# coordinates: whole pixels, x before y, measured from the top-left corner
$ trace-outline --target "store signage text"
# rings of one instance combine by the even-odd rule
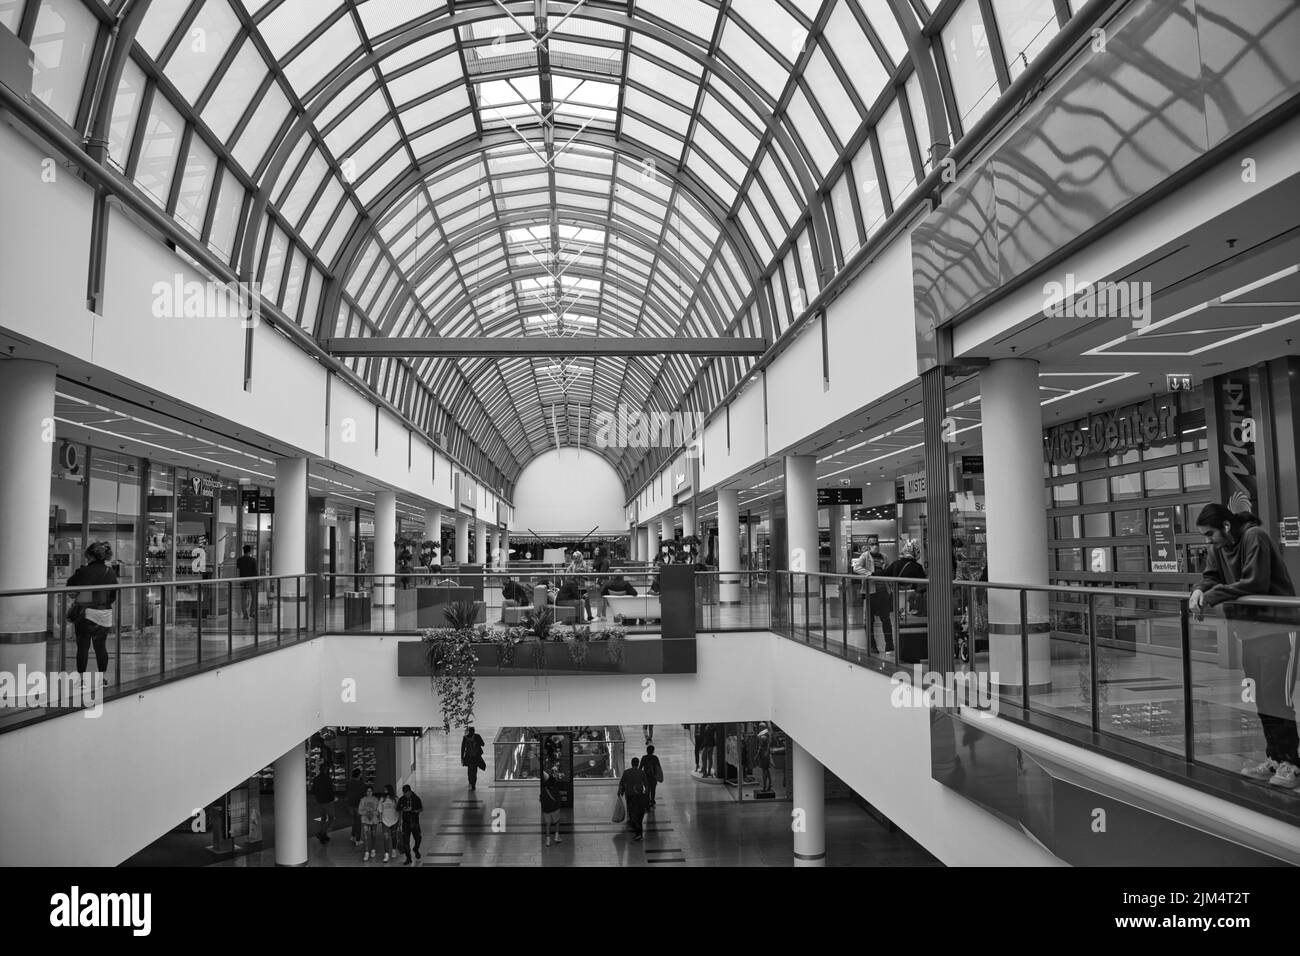
[[[900,480],[902,491],[902,501],[924,500],[926,496],[926,472],[903,475]]]
[[[1173,438],[1177,433],[1176,410],[1173,405],[1149,401],[1106,412],[1100,412],[1074,422],[1054,427],[1047,432],[1046,449],[1050,463],[1056,464],[1067,463],[1087,455],[1108,454],[1134,447],[1153,444]]]
[[[186,486],[189,492],[194,495],[211,495],[216,493],[221,490],[221,482],[215,479],[198,476],[191,476],[186,482]]]
[[[1179,572],[1179,567],[1175,537],[1175,514],[1173,508],[1153,508],[1148,510],[1148,523],[1151,572]]]
[[[817,503],[819,507],[846,505],[862,505],[863,490],[859,488],[818,488],[817,493]]]
[[[1222,420],[1221,469],[1229,509],[1237,513],[1253,511],[1256,498],[1256,463],[1253,448],[1254,428],[1246,426],[1251,420],[1251,396],[1248,382],[1243,379],[1228,378],[1221,380],[1217,395]]]

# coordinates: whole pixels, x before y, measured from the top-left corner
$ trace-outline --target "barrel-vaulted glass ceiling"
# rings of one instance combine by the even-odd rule
[[[755,336],[776,340],[929,171],[932,136],[905,32],[933,52],[943,83],[943,127],[952,141],[974,122],[1072,14],[1066,0],[565,0],[432,0],[0,0],[0,23],[31,43],[36,55],[36,97],[82,134],[92,127],[93,89],[114,23],[141,19],[120,83],[112,96],[107,156],[140,190],[260,288],[284,316],[317,337],[550,336],[557,339],[554,359],[348,358],[356,373],[486,478],[510,486],[524,463],[558,443],[597,446],[593,418],[619,409],[709,412],[751,366],[752,358],[686,356],[565,358],[565,339],[583,336]],[[642,449],[601,449],[631,484],[663,457]]]

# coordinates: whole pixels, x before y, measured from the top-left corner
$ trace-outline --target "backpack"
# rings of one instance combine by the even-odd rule
[[[662,768],[657,756],[652,756],[651,760],[653,767],[653,776],[657,783],[662,783],[664,779]]]

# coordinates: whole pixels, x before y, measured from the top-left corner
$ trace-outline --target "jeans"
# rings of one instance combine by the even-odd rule
[[[418,818],[409,824],[403,827],[402,834],[402,848],[407,861],[411,861],[412,851],[411,841],[414,837],[414,854],[419,855],[422,838],[422,833]]]
[[[376,850],[376,835],[377,824],[362,824],[364,849],[367,853]]]
[[[479,771],[479,769],[476,761],[472,761],[467,768],[467,776],[470,787],[476,787],[477,778]]]
[[[76,659],[78,673],[86,673],[88,669],[89,650],[93,642],[98,670],[106,673],[108,665],[107,639],[108,629],[83,618],[75,623],[77,650]]]
[[[243,584],[241,598],[242,613],[244,618],[250,618],[256,611],[257,604],[256,591],[256,586],[252,584]]]
[[[399,846],[399,824],[386,825],[381,824],[384,831],[385,854],[391,853],[395,855]]]
[[[1300,766],[1300,758],[1297,754],[1298,736],[1294,709],[1288,699],[1288,680],[1294,677],[1293,647],[1291,634],[1287,631],[1258,634],[1259,625],[1236,628],[1242,639],[1242,669],[1254,686],[1257,712],[1265,739],[1267,756],[1273,760]]]
[[[648,793],[647,798],[650,805],[655,805],[656,793],[658,782],[652,775],[648,779]]]
[[[874,644],[874,627],[876,619],[880,621],[884,638],[885,652],[893,650],[894,646],[889,605],[887,601],[878,600],[873,597],[869,598],[867,604],[866,625],[869,636],[869,643]]]

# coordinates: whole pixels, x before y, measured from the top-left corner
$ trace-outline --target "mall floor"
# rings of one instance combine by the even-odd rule
[[[737,802],[731,789],[716,780],[694,776],[693,744],[680,724],[657,727],[655,742],[666,780],[658,789],[656,810],[646,818],[644,842],[634,842],[626,825],[609,822],[617,791],[613,782],[579,783],[573,810],[562,811],[562,844],[544,846],[536,784],[493,785],[492,746],[487,747],[488,770],[480,775],[477,789],[470,792],[459,759],[459,737],[430,731],[418,743],[415,771],[409,781],[424,803],[422,856],[417,866],[792,866],[791,802],[785,800]],[[826,800],[828,866],[937,866],[939,862],[900,830],[891,832],[853,799]],[[309,866],[404,867],[401,859],[362,861],[362,849],[352,847],[347,827],[332,831],[330,844],[309,839]],[[268,849],[213,865],[226,866],[273,866],[274,850]],[[623,727],[632,754],[641,753],[641,727]],[[479,731],[490,744],[497,730],[480,726]]]

